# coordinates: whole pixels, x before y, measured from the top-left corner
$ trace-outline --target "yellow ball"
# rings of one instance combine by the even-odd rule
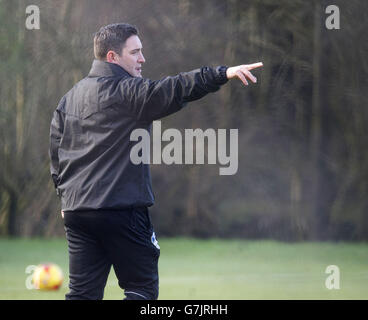
[[[33,274],[32,281],[35,288],[41,290],[57,290],[61,287],[63,280],[63,275],[62,271],[59,266],[53,263],[45,263],[37,266]]]

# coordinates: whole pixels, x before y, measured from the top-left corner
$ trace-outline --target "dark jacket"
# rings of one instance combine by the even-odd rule
[[[217,91],[221,85],[227,82],[226,67],[205,67],[175,76],[156,81],[132,76],[117,64],[94,60],[89,75],[80,81],[62,98],[53,114],[50,130],[50,144],[51,174],[64,211],[108,209],[112,210],[138,206],[150,206],[154,203],[149,166],[145,164],[134,165],[130,160],[130,151],[135,142],[130,141],[130,134],[136,128],[151,130],[152,121],[162,118],[180,110],[189,102],[200,98],[211,92]]]

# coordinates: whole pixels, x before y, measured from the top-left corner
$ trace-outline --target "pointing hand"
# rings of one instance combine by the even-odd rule
[[[257,79],[250,71],[250,70],[264,66],[263,65],[262,61],[257,63],[246,65],[241,65],[227,68],[226,74],[228,79],[239,78],[247,87],[248,83],[247,79],[251,80],[253,83],[257,83]]]

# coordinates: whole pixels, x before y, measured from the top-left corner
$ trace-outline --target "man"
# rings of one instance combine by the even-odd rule
[[[94,60],[88,76],[80,81],[61,99],[53,116],[50,129],[50,145],[51,173],[58,196],[60,195],[69,254],[69,292],[65,299],[102,299],[109,272],[112,265],[121,288],[125,290],[126,299],[158,299],[158,260],[160,253],[148,209],[154,203],[149,166],[143,163],[136,165],[130,161],[130,150],[134,144],[129,140],[132,130],[139,128],[150,131],[152,122],[182,109],[187,103],[201,98],[211,92],[215,92],[230,79],[238,78],[247,86],[247,79],[256,82],[256,78],[248,71],[259,66],[263,63],[232,67],[220,66],[216,68],[206,67],[157,81],[142,78],[142,66],[145,62],[137,29],[129,24],[113,24],[101,28],[94,36]]]

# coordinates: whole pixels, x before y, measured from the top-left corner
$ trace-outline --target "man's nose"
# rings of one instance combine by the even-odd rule
[[[141,63],[145,63],[145,59],[142,53],[141,53],[139,57],[139,58],[138,62]]]

